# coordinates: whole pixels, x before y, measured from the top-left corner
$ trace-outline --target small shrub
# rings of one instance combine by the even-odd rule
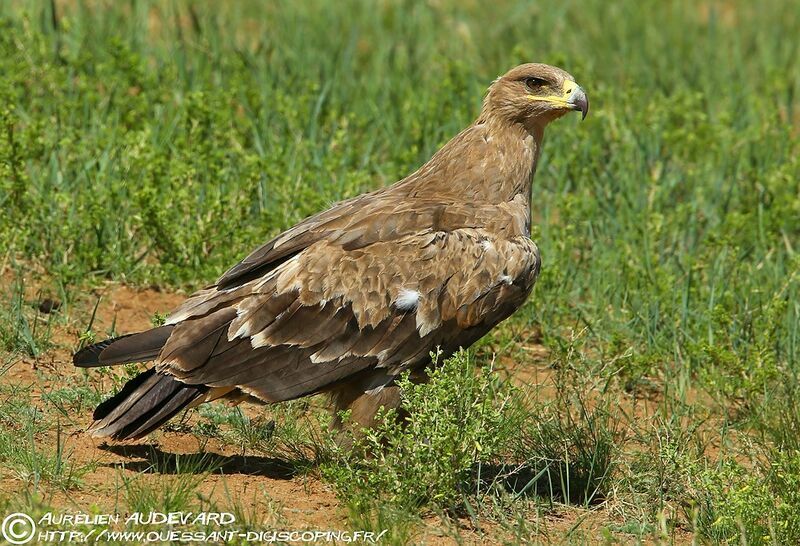
[[[394,410],[383,412],[375,429],[364,431],[364,436],[357,439],[353,452],[336,451],[333,461],[324,465],[323,474],[332,481],[340,496],[360,508],[368,508],[378,502],[413,510],[426,508],[463,511],[466,497],[477,495],[487,485],[481,470],[498,464],[520,427],[522,414],[513,388],[490,370],[476,374],[476,365],[468,353],[462,351],[444,361],[443,365],[431,372],[429,384],[413,384],[406,374],[398,383],[401,390],[402,406],[407,416],[400,420]],[[439,357],[435,355],[434,366]]]
[[[703,474],[704,490],[696,497],[698,532],[709,539],[723,543],[760,544],[800,544],[800,456],[796,452],[788,453],[774,451],[769,454],[768,462],[763,462],[750,469],[732,460],[725,460],[715,468],[709,469]]]

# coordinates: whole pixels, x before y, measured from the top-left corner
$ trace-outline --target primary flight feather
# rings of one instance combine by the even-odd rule
[[[539,251],[530,237],[531,182],[541,150],[545,125],[570,111],[588,112],[587,96],[567,72],[544,64],[524,64],[509,71],[490,86],[479,117],[416,171],[391,186],[341,202],[305,220],[264,244],[221,276],[215,284],[192,295],[169,315],[164,326],[88,346],[74,355],[75,366],[88,367],[154,360],[156,365],[128,382],[119,393],[97,406],[90,430],[97,436],[134,440],[150,433],[186,407],[220,398],[274,403],[320,392],[332,393],[337,409],[352,409],[356,421],[368,426],[379,406],[397,405],[393,382],[403,370],[420,371],[430,362],[430,353],[440,347],[445,355],[472,344],[523,304],[541,269]]]

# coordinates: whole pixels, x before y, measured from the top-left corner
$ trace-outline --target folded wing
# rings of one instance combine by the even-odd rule
[[[539,265],[538,251],[530,240],[494,241],[478,230],[462,229],[449,232],[432,232],[351,249],[337,242],[319,241],[286,260],[268,274],[227,290],[211,289],[197,294],[167,320],[174,329],[157,359],[157,370],[187,384],[235,388],[266,401],[281,401],[316,392],[368,368],[385,368],[388,377],[425,364],[437,346],[454,351],[459,345],[468,346],[522,304],[535,279]]]

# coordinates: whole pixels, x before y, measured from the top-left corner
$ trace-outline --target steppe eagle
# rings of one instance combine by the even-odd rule
[[[336,410],[351,408],[356,422],[369,425],[378,406],[396,404],[393,382],[402,371],[424,369],[437,347],[446,355],[475,342],[522,305],[535,283],[541,264],[538,248],[530,238],[530,187],[541,149],[545,126],[573,109],[587,114],[588,102],[583,89],[562,69],[542,64],[521,64],[493,82],[487,91],[479,117],[417,170],[391,186],[346,200],[297,224],[261,246],[222,275],[214,284],[195,293],[169,315],[163,326],[90,345],[73,355],[76,367],[93,367],[154,360],[156,365],[129,381],[118,393],[95,408],[92,434],[120,440],[142,438],[186,407],[221,398],[275,403],[321,392],[332,393]]]

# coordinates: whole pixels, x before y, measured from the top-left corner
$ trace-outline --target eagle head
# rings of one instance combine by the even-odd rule
[[[529,63],[515,67],[502,76],[496,79],[490,87],[484,103],[484,112],[498,116],[513,123],[521,123],[529,128],[542,128],[550,122],[572,111],[580,111],[583,119],[587,115],[589,107],[588,99],[584,91],[570,74],[559,68],[545,64]]]

